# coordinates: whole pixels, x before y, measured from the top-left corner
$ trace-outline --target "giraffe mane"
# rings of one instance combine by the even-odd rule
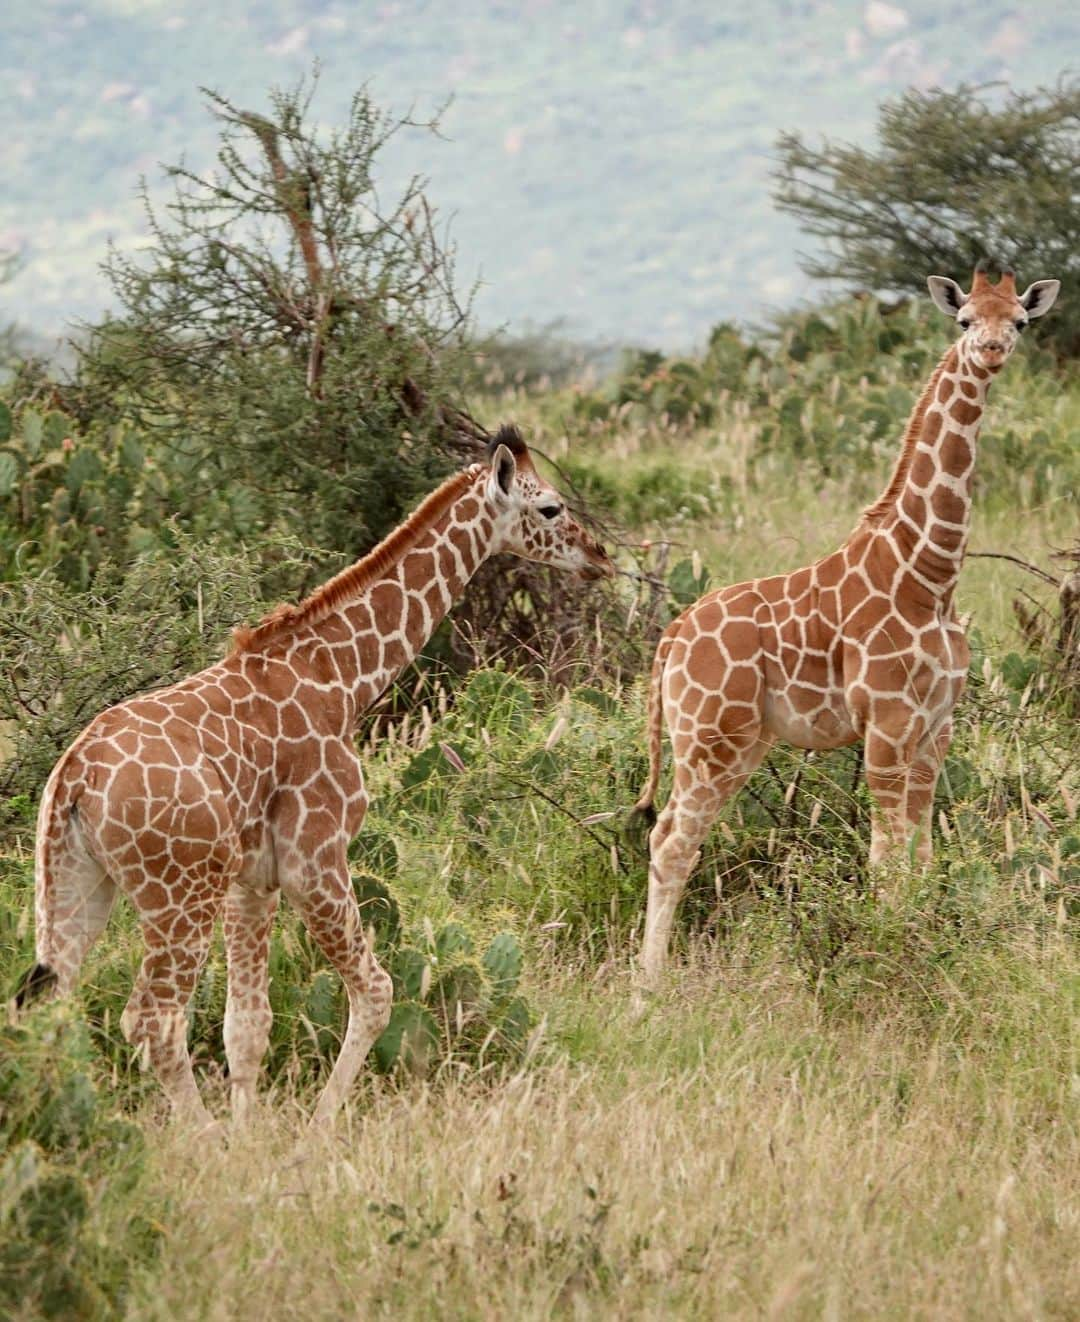
[[[299,629],[323,621],[344,601],[361,593],[401,560],[473,484],[484,469],[483,465],[476,464],[451,476],[425,498],[409,516],[369,553],[318,587],[298,604],[280,604],[254,625],[235,629],[233,637],[233,654],[252,651]]]
[[[907,423],[901,445],[901,449],[888,484],[877,500],[863,511],[860,522],[864,524],[876,524],[887,514],[900,494],[906,480],[927,413],[941,376],[955,353],[955,345],[949,348],[938,363],[918,398]]]
[[[518,460],[530,460],[529,452],[520,430],[516,425],[508,424],[503,424],[491,438],[488,444],[487,454],[490,461],[501,444],[505,445]]]

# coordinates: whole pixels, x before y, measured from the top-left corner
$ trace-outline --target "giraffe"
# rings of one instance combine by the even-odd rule
[[[155,1071],[176,1113],[203,1127],[213,1124],[198,1091],[186,1042],[186,1008],[208,951],[216,918],[222,914],[228,969],[224,1036],[234,1120],[249,1116],[271,1025],[267,966],[271,928],[282,891],[347,987],[349,1022],[337,1060],[314,1110],[314,1124],[327,1122],[342,1104],[373,1042],[389,1020],[392,986],[364,935],[345,852],[364,818],[367,800],[353,735],[359,717],[414,657],[485,558],[506,551],[593,579],[614,575],[608,553],[570,515],[557,492],[540,478],[518,429],[504,425],[489,444],[488,460],[451,476],[373,551],[297,604],[279,607],[254,627],[238,630],[227,658],[175,685],[134,698],[99,714],[64,753],[47,782],[39,813],[36,846],[36,965],[23,980],[20,999],[43,990],[69,994],[87,951],[106,925],[117,892],[125,894],[137,911],[147,949],[120,1027]]]
[[[869,854],[871,867],[895,850],[912,847],[921,865],[930,862],[933,793],[951,737],[953,709],[964,686],[970,651],[952,599],[966,550],[977,438],[989,383],[1008,359],[1026,322],[1048,311],[1060,289],[1058,280],[1038,281],[1018,296],[1012,271],[994,286],[978,268],[969,295],[952,279],[932,275],[927,282],[936,307],[957,321],[961,334],[936,365],[912,412],[889,483],[840,549],[794,572],[732,585],[704,595],[669,626],[659,641],[652,670],[647,712],[650,771],[635,811],[650,814],[659,778],[662,720],[666,719],[673,750],[674,780],[671,796],[651,829],[647,914],[640,960],[645,983],[654,982],[664,965],[675,909],[700,854],[699,847],[723,804],[742,787],[777,738],[804,749],[835,749],[864,740],[864,771],[875,806]]]

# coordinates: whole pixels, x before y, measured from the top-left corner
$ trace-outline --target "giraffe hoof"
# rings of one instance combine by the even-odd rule
[[[208,1112],[201,1115],[190,1114],[177,1116],[176,1123],[182,1130],[185,1138],[200,1146],[218,1149],[225,1147],[229,1136],[229,1130],[226,1122],[214,1118]]]
[[[655,988],[649,985],[638,985],[633,991],[630,1002],[630,1018],[632,1023],[640,1023],[648,1016],[654,1007],[656,1001]]]

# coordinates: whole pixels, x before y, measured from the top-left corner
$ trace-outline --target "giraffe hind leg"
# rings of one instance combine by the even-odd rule
[[[208,954],[218,914],[240,861],[239,849],[219,803],[212,798],[197,811],[188,807],[183,822],[188,834],[171,833],[167,860],[151,868],[142,866],[125,869],[117,880],[138,914],[146,950],[135,984],[121,1019],[121,1031],[157,1076],[178,1117],[203,1127],[213,1123],[200,1097],[187,1044],[189,1002]]]
[[[346,1033],[331,1075],[318,1100],[312,1122],[315,1127],[329,1122],[345,1100],[368,1052],[389,1021],[392,1001],[392,980],[377,961],[365,935],[342,847],[339,858],[329,859],[322,873],[282,881],[290,903],[298,912],[314,940],[342,977],[348,997],[349,1017]]]
[[[279,897],[277,890],[264,894],[234,883],[226,895],[223,921],[228,970],[227,998],[224,1025],[224,1043],[228,1063],[233,1119],[241,1124],[247,1120],[255,1101],[258,1073],[267,1048],[273,1018],[269,1000],[268,981],[270,937]]]
[[[675,913],[689,878],[700,858],[700,847],[725,802],[740,789],[765,756],[770,743],[755,730],[746,732],[738,739],[721,742],[692,758],[677,759],[673,791],[650,836],[650,862],[646,919],[641,955],[641,966],[646,982],[655,982],[665,963]]]
[[[198,1125],[213,1124],[199,1094],[187,1044],[187,1007],[208,952],[223,888],[207,878],[201,886],[187,886],[184,904],[162,921],[158,914],[140,913],[146,951],[132,992],[121,1018],[121,1028],[127,1041],[137,1049],[158,1078],[177,1115]]]

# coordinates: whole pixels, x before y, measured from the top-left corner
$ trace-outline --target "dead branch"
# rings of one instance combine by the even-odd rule
[[[1016,556],[1007,553],[993,552],[968,552],[968,559],[983,558],[993,558],[1008,561],[1017,565],[1049,584],[1056,587],[1060,586],[1059,580],[1040,568]]]

